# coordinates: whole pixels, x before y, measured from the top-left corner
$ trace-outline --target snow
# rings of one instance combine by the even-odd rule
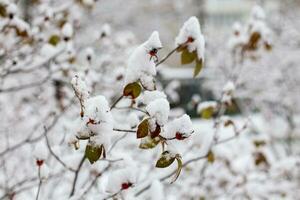
[[[67,38],[71,38],[73,35],[73,28],[71,24],[69,23],[65,23],[62,28],[61,32],[63,36]]]
[[[94,49],[90,47],[89,47],[85,49],[84,52],[85,56],[87,60],[92,60],[95,55]]]
[[[127,120],[128,123],[131,128],[134,128],[138,125],[139,121],[138,116],[133,112],[131,112],[128,117]]]
[[[257,20],[264,20],[266,16],[264,11],[262,7],[258,5],[255,5],[252,9],[251,14],[251,18]]]
[[[125,183],[130,183],[134,185],[136,182],[136,170],[131,168],[135,168],[131,166],[126,167],[126,168],[113,171],[108,177],[107,183],[105,187],[105,191],[108,193],[112,194],[116,194],[118,192],[122,190],[122,184]]]
[[[10,21],[10,25],[13,26],[17,27],[18,30],[24,32],[22,31],[27,31],[25,32],[29,33],[30,27],[28,23],[17,17],[15,17]]]
[[[105,97],[101,95],[97,95],[99,96],[92,97],[87,100],[85,104],[85,110],[83,120],[87,125],[90,130],[94,133],[104,133],[108,135],[112,133],[113,125],[113,120],[109,105]],[[89,123],[92,119],[95,122]]]
[[[75,132],[77,136],[79,136],[81,138],[86,138],[90,136],[91,134],[91,133],[90,129],[86,126],[86,122],[81,119],[77,119],[75,124],[76,124]],[[77,142],[76,136],[75,138],[70,138],[69,143],[73,144],[73,143]]]
[[[268,28],[264,20],[265,20],[265,13],[263,9],[259,6],[255,5],[252,9],[251,17],[250,18],[246,25],[242,27],[239,23],[236,22],[233,26],[234,35],[229,39],[228,43],[228,47],[232,50],[234,50],[239,47],[247,46],[248,43],[253,33],[257,33],[260,34],[262,42],[259,43],[261,44],[266,43],[271,45],[272,41],[272,32],[270,28]]]
[[[165,88],[165,91],[171,103],[176,103],[180,101],[180,97],[177,91],[180,88],[181,84],[180,82],[176,80],[172,80]]]
[[[191,100],[194,104],[198,104],[201,100],[201,96],[198,94],[194,94],[191,99]]]
[[[164,126],[164,131],[161,135],[166,138],[174,138],[176,135],[176,133],[180,133],[182,137],[188,137],[194,132],[192,122],[190,118],[187,114],[184,114],[184,115],[178,118],[177,118],[170,122],[166,124],[165,128]]]
[[[141,98],[141,102],[146,105],[153,101],[157,99],[162,98],[166,99],[166,95],[163,91],[155,90],[153,91],[146,91],[144,92],[142,97]]]
[[[143,74],[140,78],[140,81],[143,87],[147,90],[148,90],[152,91],[156,89],[154,78],[151,76]]]
[[[204,62],[205,41],[204,37],[201,32],[199,22],[197,18],[193,16],[186,21],[180,30],[178,35],[175,40],[175,45],[177,46],[182,45],[187,43],[187,47],[189,51],[190,52],[194,52],[196,49],[198,59],[201,60],[201,58]],[[188,38],[192,38],[194,40],[191,42],[186,42],[190,39]]]
[[[34,157],[38,160],[41,160],[45,161],[47,159],[48,153],[46,144],[42,142],[41,142],[37,144],[34,149],[33,153]]]
[[[15,15],[17,13],[18,9],[16,5],[17,4],[11,3],[9,4],[8,5],[6,8],[7,13]]]
[[[159,73],[161,74],[164,79],[169,80],[174,80],[191,79],[193,78],[193,68],[186,67],[182,68],[177,68],[166,66],[164,66],[159,69]]]
[[[42,181],[46,181],[48,178],[50,174],[50,169],[47,164],[43,164],[41,168],[40,169],[40,177]]]
[[[165,199],[164,188],[163,184],[158,180],[154,180],[151,184],[151,186],[148,192],[149,200],[163,200]]]
[[[170,106],[168,101],[166,99],[162,98],[158,99],[157,99],[151,102],[146,106],[146,110],[150,115],[150,116],[156,120],[157,124],[161,126],[167,123],[170,110]]]
[[[88,98],[84,103],[84,116],[76,121],[77,126],[76,129],[76,136],[80,138],[84,138],[89,137],[89,144],[93,146],[99,146],[104,145],[105,149],[108,149],[111,142],[113,131],[113,118],[110,109],[109,105],[105,97],[100,95],[94,97]],[[70,139],[69,143],[75,143],[78,141]]]
[[[93,6],[95,4],[95,0],[82,0],[82,3],[87,6]]]
[[[213,101],[204,101],[206,102],[202,102],[198,105],[197,110],[198,114],[199,113],[208,108],[216,108],[217,106],[217,102]]]
[[[152,50],[161,48],[161,44],[158,33],[157,31],[154,31],[146,42],[136,48],[130,56],[128,60],[128,61],[125,78],[125,85],[129,84],[130,83],[135,82],[140,80],[143,86],[147,89],[152,90],[155,88],[153,76],[155,76],[156,72],[155,59],[151,57],[150,52]]]
[[[84,100],[86,100],[89,96],[90,93],[86,84],[82,78],[81,79],[80,75],[75,75],[73,79],[72,78],[71,83],[76,93]]]
[[[144,12],[144,1],[135,1],[126,7],[114,1],[56,1],[40,0],[34,4],[34,12],[30,12],[30,24],[22,13],[1,18],[0,27],[4,30],[0,35],[2,55],[0,109],[4,116],[1,121],[0,132],[3,138],[0,142],[0,196],[4,199],[35,199],[38,187],[38,169],[43,182],[39,199],[104,199],[116,193],[115,199],[164,199],[169,200],[174,199],[298,199],[299,189],[299,111],[297,87],[299,78],[299,34],[295,34],[299,16],[277,19],[276,12],[272,12],[272,17],[262,21],[261,13],[243,25],[234,25],[232,35],[236,40],[237,51],[229,51],[225,46],[228,39],[227,26],[210,26],[214,21],[208,20],[205,29],[207,42],[207,67],[199,80],[193,80],[193,66],[179,67],[180,52],[175,52],[161,65],[155,68],[156,56],[152,45],[158,49],[163,47],[159,38],[172,42],[173,28],[179,22],[172,21],[176,15],[184,17],[197,1],[187,4],[180,0],[166,2],[158,0],[147,5],[150,10],[169,8],[184,4],[183,10],[178,13],[166,12],[154,21],[152,15],[138,15]],[[209,99],[222,99],[210,104],[206,102],[199,107],[220,106],[224,101],[229,102],[234,91],[234,98],[241,100],[239,107],[242,113],[227,117],[219,116],[204,120],[198,119],[195,111],[198,104]],[[135,80],[145,87],[137,99],[124,98],[110,112],[110,106],[122,93],[126,71],[129,66],[128,58],[136,53],[131,71],[137,73]],[[273,22],[276,38],[274,47],[271,52],[258,51],[256,59],[251,60],[256,50],[246,51],[241,62],[241,50],[246,49],[251,35],[255,32],[262,34],[257,47],[263,47],[269,40],[272,33],[268,27],[267,21]],[[167,157],[181,156],[184,167],[175,184],[169,184],[172,178],[165,178],[177,168],[177,161],[165,169],[156,169],[155,164],[164,149],[171,152]],[[107,156],[92,165],[88,160],[81,161],[85,153],[86,145],[104,146]],[[150,130],[161,127],[160,137],[152,138],[150,134],[140,140],[136,138],[136,126],[144,119],[149,120]],[[258,153],[263,153],[269,163],[269,167],[254,165]],[[72,39],[64,38],[62,27],[66,22],[73,26]],[[190,40],[190,48],[201,54],[205,44]],[[61,41],[55,46],[48,43],[52,34],[68,41]],[[140,149],[139,145],[147,145],[154,140],[159,143],[152,149]],[[207,163],[206,154],[211,149],[216,159],[213,163]],[[46,126],[50,146],[56,157],[51,154],[45,141],[44,126]],[[192,34],[202,34],[199,27],[191,22]],[[7,10],[12,0],[0,0]],[[186,99],[178,93],[189,89],[189,94]],[[104,22],[109,22],[115,28],[112,33]],[[160,34],[148,32],[154,27],[159,28]],[[121,184],[132,182],[133,186],[126,189]],[[238,4],[249,5],[235,2],[237,6],[232,10],[241,12]],[[144,37],[148,40],[139,44],[137,39]],[[194,115],[193,124],[186,111]],[[164,58],[169,52],[169,48],[162,51]],[[82,164],[76,177],[73,171]],[[75,194],[69,198],[73,183]],[[14,1],[17,7],[22,7],[21,1]],[[158,68],[162,77],[154,77]],[[164,136],[166,140],[163,150],[161,143]],[[291,13],[282,11],[279,17]],[[203,117],[207,116],[212,109],[208,109]],[[114,8],[121,5],[122,12]],[[99,38],[100,33],[109,37]],[[218,84],[211,84],[207,80],[212,80]],[[81,107],[85,112],[79,116]],[[68,147],[68,142],[77,148]],[[270,9],[268,1],[264,7]],[[88,7],[86,2],[96,7]],[[43,77],[48,78],[40,84]],[[185,87],[191,83],[193,88]],[[35,162],[41,158],[44,162]],[[133,197],[142,190],[142,194]],[[167,47],[173,44],[162,44]],[[74,92],[80,95],[77,99]],[[171,110],[168,101],[173,105]],[[265,143],[258,146],[258,142]]]
[[[235,90],[235,86],[233,82],[232,81],[228,81],[223,88],[223,92],[226,93],[231,93]]]
[[[103,145],[106,151],[108,150],[111,143],[111,136],[112,132],[106,132],[108,133],[102,132],[94,136],[91,136],[89,141],[89,145],[93,146],[94,147],[101,147]]]
[[[159,36],[159,33],[156,31],[154,31],[146,42],[143,44],[144,46],[149,51],[155,48],[155,49],[159,49],[163,47],[162,46]]]
[[[111,30],[111,26],[110,25],[106,23],[107,24],[105,24],[101,27],[100,36],[100,37],[103,36],[101,37],[106,36],[110,36],[112,31]]]
[[[232,27],[233,31],[236,33],[240,33],[242,29],[241,23],[239,22],[235,22]]]

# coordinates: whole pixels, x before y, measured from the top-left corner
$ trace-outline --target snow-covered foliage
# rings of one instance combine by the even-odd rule
[[[198,18],[182,15],[177,19],[187,19],[179,30],[174,31],[172,27],[180,27],[180,23],[172,17],[172,24],[158,24],[158,20],[143,21],[143,31],[126,26],[135,22],[121,25],[115,22],[127,17],[126,8],[133,6],[124,1],[103,1],[89,0],[67,1],[28,1],[0,0],[0,109],[2,114],[0,132],[0,199],[124,199],[128,200],[141,199],[151,200],[200,199],[299,199],[300,162],[298,142],[300,120],[299,91],[299,40],[297,20],[284,22],[272,17],[258,5],[254,7],[247,22],[234,24],[232,36],[228,39],[220,29],[216,37],[204,27],[200,28]],[[160,80],[160,70],[166,67],[175,53],[181,56],[181,65],[194,63],[194,77],[199,75],[201,87],[212,91],[214,95],[191,94],[185,83],[195,80],[172,80],[167,84]],[[201,1],[149,1],[146,6],[154,4],[157,11],[165,10],[165,5],[181,13],[182,4]],[[179,89],[188,93],[189,108],[201,119],[192,119],[183,108],[172,107],[187,97]],[[101,12],[107,3],[124,5],[124,12]],[[133,0],[132,4],[145,6],[145,1]],[[135,17],[143,20],[144,13],[138,10]],[[129,30],[142,32],[138,39]],[[172,29],[173,37],[165,33],[166,27]],[[175,58],[170,68],[177,63]],[[145,31],[154,28],[159,31]]]
[[[167,123],[169,113],[170,109],[169,103],[166,99],[162,98],[160,98],[150,102],[145,108],[148,113],[149,113],[150,117],[154,118],[157,124],[161,125],[161,126]]]
[[[195,51],[197,52],[197,56],[199,60],[204,60],[205,42],[204,37],[201,32],[200,25],[198,19],[195,17],[191,17],[191,18],[187,20],[184,24],[175,40],[175,43],[177,46],[185,44],[186,45],[189,52],[193,52]]]
[[[189,116],[185,114],[186,115],[180,116],[182,117],[177,118],[170,122],[166,125],[165,130],[163,136],[167,138],[175,138],[179,140],[180,140],[184,139],[188,137],[193,133],[193,129],[191,120]]]
[[[155,64],[157,60],[157,51],[162,48],[162,45],[157,31],[154,31],[151,35],[148,40],[135,49],[134,51],[129,58],[128,61],[125,78],[125,84],[134,83],[132,82],[140,81],[144,88],[148,90],[154,90],[155,88],[155,83],[153,78],[156,74],[156,66]]]

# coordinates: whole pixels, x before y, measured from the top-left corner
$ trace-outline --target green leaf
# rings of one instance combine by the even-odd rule
[[[126,96],[131,96],[132,100],[133,99],[137,98],[140,94],[142,89],[139,83],[137,82],[133,82],[135,83],[130,83],[127,85],[125,87],[123,91],[123,95]]]
[[[137,131],[137,138],[143,138],[147,136],[148,135],[149,129],[148,119],[143,120],[138,126]]]
[[[60,41],[60,37],[57,35],[53,35],[49,38],[48,43],[54,46],[56,46]]]
[[[209,151],[207,155],[207,160],[209,163],[213,163],[215,161],[215,157],[213,152],[211,151]]]
[[[205,119],[209,119],[213,116],[214,110],[214,108],[213,107],[209,107],[207,108],[202,110],[201,113],[201,117]]]
[[[169,151],[164,151],[161,155],[156,164],[156,167],[159,168],[165,168],[169,166],[174,162],[175,158],[174,154],[173,156]]]
[[[181,158],[179,154],[177,154],[176,157],[177,165],[177,169],[174,177],[173,178],[171,182],[171,184],[175,182],[179,176],[181,172],[183,165]]]
[[[97,161],[100,157],[102,153],[103,145],[99,146],[93,146],[89,144],[86,147],[85,151],[85,155],[86,157],[90,162],[92,164]]]
[[[202,59],[198,60],[197,58],[196,63],[196,65],[194,69],[194,77],[196,77],[200,72],[203,66],[203,60]]]
[[[152,138],[149,136],[146,137],[142,139],[140,144],[139,147],[139,148],[144,149],[151,149],[157,146],[158,145],[160,141],[159,137]]]
[[[196,59],[197,55],[196,51],[192,52],[189,52],[188,49],[186,49],[182,51],[181,58],[181,64],[187,64],[191,63]]]

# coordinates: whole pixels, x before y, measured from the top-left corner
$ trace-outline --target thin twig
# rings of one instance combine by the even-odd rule
[[[0,157],[4,156],[6,154],[11,151],[13,151],[21,147],[26,144],[30,143],[34,143],[42,139],[43,138],[45,133],[42,133],[42,134],[34,138],[28,137],[20,142],[10,147],[9,147],[5,150],[0,153]],[[59,115],[55,115],[53,120],[49,126],[47,128],[47,134],[49,134],[49,131],[54,128],[57,123],[61,117],[65,114],[67,109],[71,107],[73,104],[75,99],[73,98],[70,102],[66,107],[63,113],[62,111]]]
[[[36,200],[40,199],[39,198],[39,195],[42,183],[41,176],[41,166],[38,166],[38,172],[39,182],[38,189],[36,197]]]
[[[50,145],[49,140],[47,136],[47,132],[48,132],[46,127],[44,125],[44,131],[45,129],[44,133],[46,141],[47,146],[49,150],[49,151],[57,161],[67,169],[73,172],[74,172],[76,171],[72,168],[66,165],[68,164],[65,163],[55,154]]]
[[[104,168],[103,171],[97,174],[94,179],[84,192],[82,194],[80,198],[81,199],[88,193],[97,182],[97,181],[99,178],[100,177],[107,171],[108,171],[111,166],[111,164],[108,164],[110,165],[106,165],[108,166]]]
[[[73,179],[72,187],[71,191],[69,197],[70,195],[70,197],[74,195],[75,191],[76,184],[78,177],[80,171],[86,158],[85,155],[84,155],[80,162],[76,171],[75,172],[74,181]]]
[[[111,105],[110,110],[112,110],[116,105],[124,96],[123,95],[121,96]]]
[[[112,130],[119,132],[127,132],[136,133],[136,130],[131,130],[121,129],[115,128]]]
[[[156,67],[157,67],[164,62],[175,52],[180,48],[181,48],[181,45],[175,48],[170,52],[163,58],[158,62],[156,63]]]

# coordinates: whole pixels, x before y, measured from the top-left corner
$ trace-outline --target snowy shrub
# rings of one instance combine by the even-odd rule
[[[229,38],[224,38],[220,32],[216,40],[212,34],[201,27],[197,17],[189,17],[174,34],[170,45],[166,42],[163,31],[143,32],[144,42],[139,41],[131,31],[116,30],[108,23],[98,23],[104,13],[95,12],[105,2],[93,0],[57,1],[40,0],[20,1],[0,0],[0,55],[1,59],[0,78],[0,108],[2,116],[0,131],[0,199],[145,199],[149,200],[172,199],[297,199],[299,192],[300,165],[299,150],[291,143],[299,137],[299,45],[299,33],[286,31],[292,29],[290,23],[274,27],[262,8],[256,5],[245,23],[234,23],[233,32]],[[198,114],[194,120],[181,108],[172,108],[173,103],[180,102],[182,96],[177,91],[181,85],[180,80],[173,80],[165,86],[159,78],[160,70],[166,67],[168,62],[176,53],[181,61],[174,64],[184,68],[192,65],[191,82],[200,77],[204,87],[212,91],[214,95],[211,100],[193,93],[188,106]],[[233,108],[239,116],[229,116]],[[152,4],[164,5],[162,0]],[[281,28],[281,34],[276,33],[276,28]],[[134,1],[138,6],[143,1]],[[166,50],[168,46],[173,46],[170,51]],[[178,6],[179,1],[171,1]],[[179,28],[180,23],[173,20]]]

